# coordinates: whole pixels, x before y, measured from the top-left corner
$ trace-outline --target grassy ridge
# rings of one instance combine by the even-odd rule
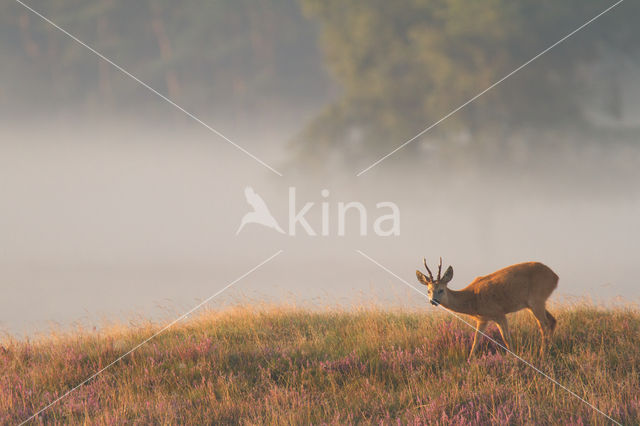
[[[42,414],[39,422],[110,424],[127,422],[156,423],[347,423],[351,422],[455,424],[514,423],[608,424],[607,419],[512,356],[483,339],[479,357],[468,363],[466,357],[472,338],[472,329],[443,313],[431,315],[425,312],[392,312],[379,310],[314,312],[279,308],[258,309],[240,308],[220,313],[208,313],[168,330]],[[516,352],[623,424],[640,424],[640,312],[634,309],[602,310],[587,306],[551,308],[559,324],[545,360],[538,358],[538,331],[529,313],[523,312],[510,317]],[[155,326],[134,329],[123,328],[94,333],[77,333],[32,342],[8,341],[0,351],[0,423],[18,423],[155,332]],[[487,332],[498,339],[494,325]]]

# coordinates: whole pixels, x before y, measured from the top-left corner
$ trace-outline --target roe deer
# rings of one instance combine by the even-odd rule
[[[557,286],[558,277],[549,267],[537,262],[529,262],[512,265],[485,276],[478,277],[465,288],[458,291],[446,288],[453,276],[453,269],[450,265],[441,278],[442,259],[440,258],[437,277],[435,280],[424,259],[424,264],[429,277],[417,270],[416,274],[419,281],[428,287],[428,298],[434,306],[440,305],[452,311],[472,316],[478,323],[469,357],[473,356],[478,344],[478,333],[484,331],[490,320],[496,322],[506,347],[511,351],[511,341],[506,314],[528,308],[536,318],[541,332],[541,342],[540,355],[544,355],[545,343],[545,330],[550,337],[556,327],[556,320],[545,308],[545,302]]]

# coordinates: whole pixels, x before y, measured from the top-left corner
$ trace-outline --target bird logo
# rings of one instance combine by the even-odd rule
[[[252,223],[259,224],[269,228],[273,229],[282,234],[285,233],[279,225],[271,213],[262,197],[254,191],[252,187],[247,186],[244,191],[247,202],[254,210],[245,214],[242,218],[241,223],[236,233],[237,236],[246,225]]]

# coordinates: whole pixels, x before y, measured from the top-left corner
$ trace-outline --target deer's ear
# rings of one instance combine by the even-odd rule
[[[452,266],[449,266],[445,272],[445,273],[441,279],[440,282],[444,284],[447,284],[453,277],[453,270]]]
[[[425,285],[429,285],[431,283],[429,279],[422,273],[418,270],[416,270],[416,276],[419,282]]]

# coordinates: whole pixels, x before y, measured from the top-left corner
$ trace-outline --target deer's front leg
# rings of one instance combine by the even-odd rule
[[[486,328],[487,324],[487,321],[484,321],[478,320],[476,326],[476,330],[474,336],[472,347],[469,356],[469,361],[473,356],[474,354],[478,344],[478,335],[483,332]]]
[[[500,333],[507,349],[511,351],[511,338],[508,327],[506,316],[504,316],[496,320]]]

